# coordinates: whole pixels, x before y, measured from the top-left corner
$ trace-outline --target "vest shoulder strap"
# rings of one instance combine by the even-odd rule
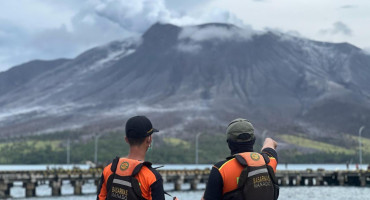
[[[270,163],[270,159],[266,153],[263,153],[262,155],[267,165],[268,164]]]
[[[244,167],[248,166],[248,164],[244,157],[238,154],[236,155],[235,156],[236,159],[239,163],[240,164]]]
[[[113,159],[111,167],[111,171],[114,173],[115,173],[117,168],[118,163],[120,158],[117,156]]]
[[[152,168],[152,163],[147,161],[144,161],[142,164],[147,167],[150,168]]]
[[[144,162],[137,165],[134,169],[131,175],[132,176],[136,176],[140,171],[143,166],[145,166],[149,168],[150,169],[152,165],[152,163],[145,161]]]

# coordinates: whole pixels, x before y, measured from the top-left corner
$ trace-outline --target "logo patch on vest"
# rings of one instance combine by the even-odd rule
[[[128,199],[128,190],[117,187],[112,187],[112,194],[111,192],[112,197],[119,199],[126,200]]]
[[[263,187],[271,186],[271,182],[269,176],[267,175],[263,175],[265,176],[258,176],[254,178],[253,177],[253,182],[254,188],[258,188]]]
[[[128,162],[124,162],[120,165],[120,169],[123,171],[127,170],[129,166],[129,163]]]
[[[251,153],[250,156],[252,160],[257,161],[261,158],[260,157],[259,154],[255,153]]]

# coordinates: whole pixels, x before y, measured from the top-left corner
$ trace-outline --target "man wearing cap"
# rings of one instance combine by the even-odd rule
[[[165,199],[164,195],[163,182],[161,175],[156,170],[151,167],[151,163],[147,162],[144,162],[145,156],[148,149],[151,145],[153,132],[159,132],[151,126],[152,124],[149,119],[144,116],[136,116],[129,119],[126,123],[125,129],[126,135],[125,140],[129,145],[129,153],[127,157],[114,159],[112,163],[105,167],[102,173],[100,184],[99,186],[97,200],[114,199],[146,199],[163,200]]]
[[[264,167],[265,169],[270,168],[271,173],[276,172],[277,160],[278,159],[276,149],[277,144],[272,138],[266,138],[260,154],[254,152],[253,146],[255,142],[254,127],[247,119],[238,118],[230,122],[227,129],[227,142],[232,155],[225,160],[217,163],[212,167],[204,195],[203,199],[208,200],[235,199],[245,199],[245,197],[241,198],[235,198],[235,192],[240,185],[238,185],[240,176],[244,168],[250,164],[254,165],[257,161],[261,163],[261,168]],[[244,159],[240,159],[245,161],[245,166],[241,165],[239,157]],[[257,172],[261,172],[262,168],[255,171]],[[258,198],[258,194],[256,199],[267,199],[265,198]],[[254,180],[262,180],[261,178]],[[251,200],[255,198],[247,198]],[[266,177],[269,177],[268,173]],[[245,196],[245,193],[241,194]]]

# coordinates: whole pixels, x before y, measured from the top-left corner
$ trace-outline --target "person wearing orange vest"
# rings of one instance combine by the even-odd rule
[[[269,185],[269,188],[273,188],[267,171],[271,171],[273,175],[276,171],[278,161],[278,158],[276,150],[277,142],[270,138],[265,139],[264,144],[260,153],[255,153],[253,147],[256,139],[254,133],[254,126],[246,119],[239,118],[230,122],[227,129],[227,142],[232,156],[224,160],[217,163],[212,167],[206,187],[204,195],[202,199],[207,200],[238,199],[277,199],[278,191],[266,198],[260,198],[250,191],[244,192],[243,195],[247,195],[249,198],[238,196],[237,198],[234,192],[240,190],[238,187],[241,172],[248,167],[258,169],[248,174],[248,176],[264,172],[268,175],[258,177],[253,179],[251,184],[255,184],[251,191],[255,188],[265,188],[261,186]],[[262,197],[265,193],[269,195],[269,192],[259,191]],[[270,196],[275,196],[275,198],[270,198]],[[251,197],[247,194],[250,192]],[[272,170],[267,170],[268,168]]]
[[[144,161],[146,153],[152,142],[152,134],[159,131],[153,128],[152,124],[148,118],[144,116],[136,116],[129,119],[126,124],[125,129],[126,135],[125,140],[129,145],[129,153],[127,157],[113,159],[115,160],[103,169],[97,196],[97,200],[124,199],[146,199],[163,200],[165,199],[164,195],[163,182],[161,175],[156,170],[151,167],[151,163]]]

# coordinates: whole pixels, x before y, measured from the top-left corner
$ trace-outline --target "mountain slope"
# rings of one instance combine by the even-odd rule
[[[369,124],[370,114],[370,56],[358,48],[346,43],[337,44],[313,41],[273,32],[259,33],[243,29],[227,24],[207,24],[189,27],[180,27],[168,24],[155,24],[140,38],[131,38],[92,49],[67,62],[57,63],[50,68],[35,67],[43,73],[36,76],[31,74],[25,79],[25,83],[18,86],[4,86],[7,92],[0,96],[0,129],[1,135],[21,134],[82,127],[87,126],[100,127],[108,129],[122,127],[123,120],[135,114],[148,114],[164,133],[176,134],[201,131],[221,131],[232,118],[239,117],[248,118],[255,123],[258,130],[268,129],[274,132],[293,132],[297,128],[313,135],[318,135],[342,132],[355,132],[359,125]],[[0,77],[10,77],[9,71],[0,73]]]
[[[5,72],[1,73],[0,74],[0,92],[1,96],[5,95],[6,93],[23,85],[24,85],[33,79],[41,74],[51,70],[55,67],[59,66],[69,61],[69,59],[56,59],[58,60],[46,61],[36,60],[17,66],[16,66]]]

